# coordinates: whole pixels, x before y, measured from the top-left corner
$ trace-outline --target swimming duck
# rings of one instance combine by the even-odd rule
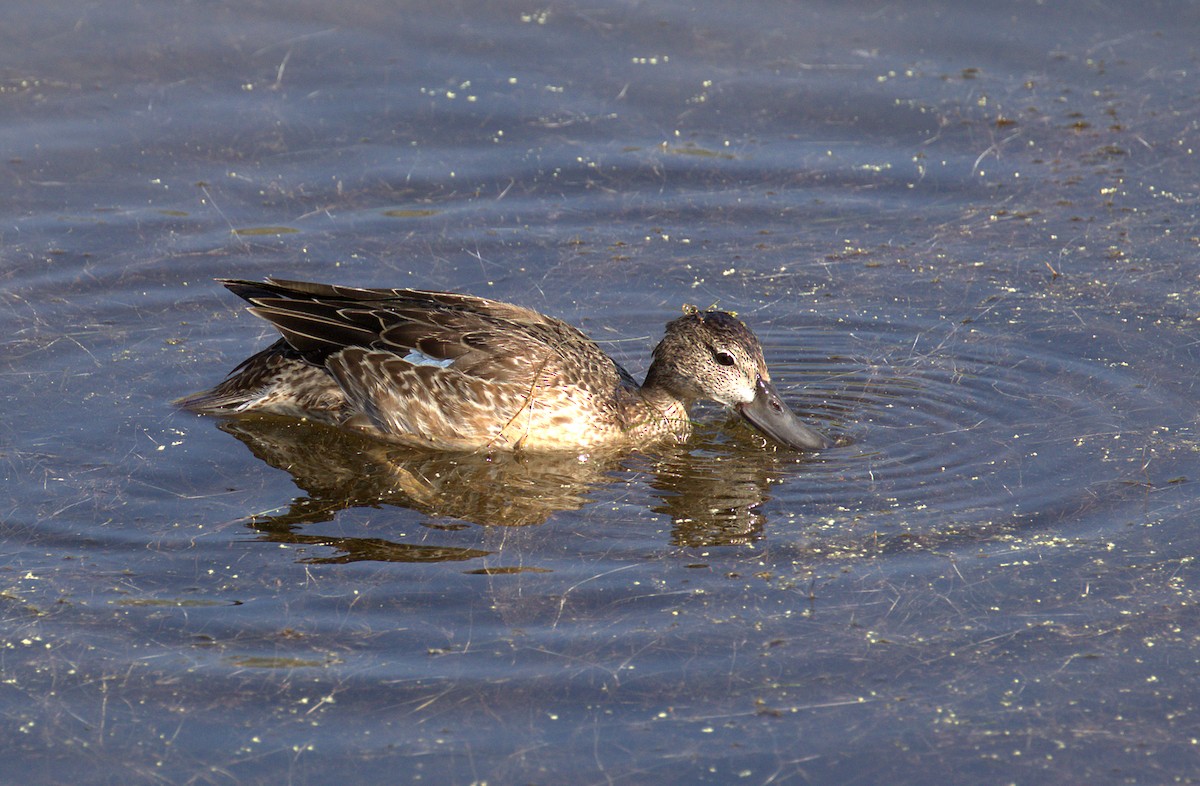
[[[814,450],[830,446],[827,438],[802,423],[784,403],[770,379],[759,340],[742,322],[728,312],[690,308],[667,326],[642,386],[576,327],[526,308],[471,295],[406,289],[369,289],[268,278],[265,282],[220,279],[220,283],[251,304],[249,311],[271,323],[282,335],[275,343],[242,362],[215,388],[178,400],[179,406],[208,414],[272,413],[335,424],[409,446],[441,450],[551,450],[633,446],[668,438],[685,441],[692,431],[687,408],[698,399],[714,400],[732,409],[767,437],[791,449]]]

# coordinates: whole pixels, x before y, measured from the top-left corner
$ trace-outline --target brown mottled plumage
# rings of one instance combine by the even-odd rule
[[[772,387],[759,341],[740,321],[725,312],[692,310],[670,323],[642,387],[577,328],[525,308],[470,295],[403,289],[368,289],[270,279],[262,283],[223,279],[221,283],[251,304],[250,311],[275,325],[283,337],[239,365],[214,389],[181,399],[179,405],[206,413],[270,412],[351,427],[401,444],[443,450],[510,449],[543,450],[627,446],[666,437],[686,439],[691,429],[686,409],[697,398],[712,399],[738,410],[753,426],[784,445],[805,450],[828,446],[825,438],[799,423]]]

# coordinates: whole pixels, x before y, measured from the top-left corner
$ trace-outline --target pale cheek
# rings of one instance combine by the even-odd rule
[[[749,403],[753,401],[756,393],[754,385],[747,383],[745,385],[738,388],[733,391],[731,397],[734,401],[734,403],[745,404]]]

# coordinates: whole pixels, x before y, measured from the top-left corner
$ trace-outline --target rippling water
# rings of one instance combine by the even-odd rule
[[[1197,770],[1196,499],[1197,213],[1197,10],[1192,4],[878,3],[626,4],[184,4],[15,4],[0,13],[0,134],[5,152],[0,327],[3,584],[3,759],[10,778],[36,783],[602,782],[1191,782]],[[775,381],[791,404],[840,440],[818,456],[782,452],[712,407],[687,446],[608,459],[433,456],[397,450],[318,426],[264,418],[224,423],[172,410],[170,400],[211,384],[272,336],[211,278],[274,275],[354,284],[455,289],[518,302],[576,323],[639,375],[663,326],[685,302],[736,310],[762,337]]]

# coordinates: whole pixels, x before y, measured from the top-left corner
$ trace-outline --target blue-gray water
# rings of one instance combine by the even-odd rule
[[[1200,11],[1190,2],[671,3],[101,3],[10,3],[0,14],[0,304],[0,538],[0,754],[6,779],[32,784],[663,783],[1191,782],[1200,777],[1196,387],[1200,234]],[[616,461],[468,461],[402,454],[318,428],[266,421],[224,424],[173,410],[170,400],[209,385],[273,337],[211,278],[272,276],[369,285],[454,289],[519,302],[578,324],[639,375],[663,326],[685,303],[734,309],[762,336],[775,380],[793,407],[841,438],[841,446],[808,458],[773,449],[711,407],[687,447]]]

